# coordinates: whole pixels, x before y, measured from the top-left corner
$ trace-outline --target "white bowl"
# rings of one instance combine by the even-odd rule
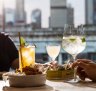
[[[40,74],[36,75],[21,75],[23,76],[15,75],[10,75],[8,76],[9,84],[10,86],[19,87],[26,87],[37,86],[41,86],[45,84],[46,80],[46,75],[44,74]]]

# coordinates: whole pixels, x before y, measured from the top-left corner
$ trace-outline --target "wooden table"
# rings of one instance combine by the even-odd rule
[[[0,81],[0,91],[96,91],[96,83],[90,82],[92,81],[81,82],[75,83],[73,84],[69,82],[63,81],[65,80],[61,81],[59,80],[57,81],[51,81],[47,80],[45,85],[40,87],[34,87],[22,88],[10,87],[7,82],[5,87],[5,82],[4,81]]]

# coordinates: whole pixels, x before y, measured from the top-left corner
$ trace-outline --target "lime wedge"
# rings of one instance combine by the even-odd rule
[[[73,42],[77,39],[73,38],[68,39],[72,42]]]
[[[86,41],[84,36],[82,39],[81,37],[82,42],[85,42]]]
[[[25,40],[22,36],[20,39],[21,41],[21,45],[24,46],[25,46],[26,41]]]

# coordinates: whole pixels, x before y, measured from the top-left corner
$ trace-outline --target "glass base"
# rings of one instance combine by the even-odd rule
[[[75,84],[75,83],[79,83],[80,81],[80,79],[77,75],[76,79],[72,78],[73,79],[66,80],[66,83]]]
[[[66,81],[69,83],[75,84],[73,83],[78,83],[80,81],[77,79],[75,80],[73,79]]]

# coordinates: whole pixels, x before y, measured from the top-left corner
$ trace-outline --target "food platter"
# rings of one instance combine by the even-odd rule
[[[31,75],[21,76],[11,75],[8,77],[10,86],[19,87],[24,87],[37,86],[41,86],[45,84],[46,80],[46,75],[44,74],[40,74],[36,75]]]
[[[20,74],[22,75],[18,74],[9,72],[10,73],[5,73],[5,76],[3,73],[3,80],[4,78],[4,77],[8,79],[9,85],[13,87],[30,87],[33,86],[31,87],[36,86],[40,86],[45,85],[46,81],[46,74],[42,74],[32,75],[24,75]],[[6,74],[7,74],[7,75],[6,76]]]
[[[70,70],[54,70],[56,71],[52,70],[48,70],[46,76],[47,79],[50,80],[57,80],[57,79],[61,80],[73,78],[73,70],[69,69]]]

